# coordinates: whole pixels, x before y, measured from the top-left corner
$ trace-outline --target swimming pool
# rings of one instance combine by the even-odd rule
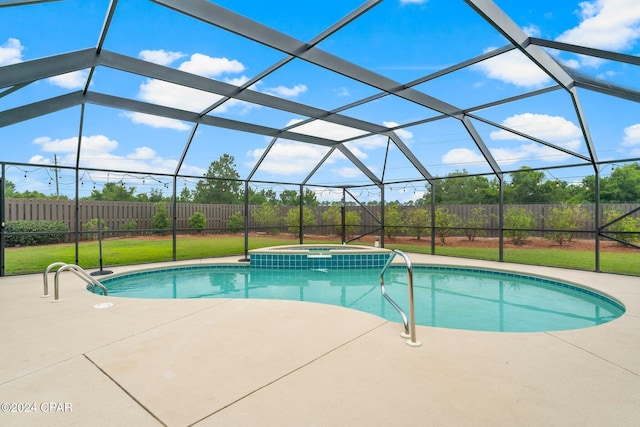
[[[619,317],[624,313],[624,307],[619,302],[591,290],[560,281],[508,272],[459,267],[414,265],[413,272],[416,321],[419,325],[472,330],[515,332],[525,332],[579,329],[606,323]],[[294,300],[330,304],[368,312],[393,321],[401,321],[400,316],[381,295],[379,283],[380,269],[270,269],[233,265],[198,265],[137,272],[103,279],[102,283],[107,287],[109,296],[140,298],[238,298]],[[407,292],[407,275],[405,267],[392,266],[385,274],[385,286],[388,294],[406,310]]]

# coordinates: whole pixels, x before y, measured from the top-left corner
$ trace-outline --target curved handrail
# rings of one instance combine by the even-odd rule
[[[48,283],[48,275],[49,273],[53,268],[63,266],[68,264],[64,262],[56,262],[51,264],[46,268],[44,272],[43,283],[44,288],[43,290],[43,294],[41,297],[45,298],[50,296],[49,292]]]
[[[107,295],[107,290],[105,286],[100,282],[92,276],[91,276],[84,270],[80,267],[74,264],[65,264],[56,271],[54,287],[54,300],[51,302],[56,302],[60,301],[59,294],[59,277],[61,272],[69,270],[79,277],[82,278],[89,283],[92,287],[93,292],[95,292],[95,286],[100,287],[106,297]]]
[[[413,278],[412,265],[409,257],[403,252],[399,250],[393,250],[383,268],[380,275],[380,286],[382,294],[385,298],[400,314],[403,320],[404,330],[403,337],[410,338],[406,343],[412,346],[418,346],[422,344],[416,339],[415,322],[414,297],[413,286]],[[407,268],[408,281],[409,320],[404,312],[386,292],[384,284],[384,274],[392,262],[396,255],[400,255],[404,260]]]

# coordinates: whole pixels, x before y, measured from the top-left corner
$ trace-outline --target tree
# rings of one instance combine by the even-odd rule
[[[609,177],[601,178],[601,184],[600,195],[603,202],[623,203],[636,202],[640,199],[640,164],[636,162],[613,169]]]
[[[225,204],[231,204],[238,203],[242,200],[240,191],[241,185],[233,156],[224,153],[217,161],[213,161],[210,165],[204,179],[198,181],[194,192],[193,199],[194,203]]]
[[[308,189],[305,189],[303,197],[303,204],[306,206],[318,206],[319,204],[317,197],[315,192]]]
[[[193,200],[193,195],[191,191],[186,187],[184,187],[181,191],[179,196],[178,197],[178,202],[187,203],[192,202]]]
[[[505,188],[505,202],[514,204],[531,203],[543,203],[547,202],[542,185],[544,177],[544,172],[535,171],[528,167],[522,166],[517,173],[513,173],[511,185]]]
[[[440,179],[435,182],[434,188],[437,204],[490,204],[497,203],[499,198],[498,183],[495,179],[491,181],[483,176],[468,176],[468,171],[464,170],[462,172],[458,171],[448,174],[444,179]],[[431,205],[431,188],[429,188],[423,197],[415,203],[419,205]]]
[[[6,182],[5,180],[5,197],[10,198],[15,198],[17,193],[15,184],[11,181],[7,180]]]
[[[124,183],[119,183],[109,182],[105,183],[101,191],[94,188],[88,198],[92,200],[107,201],[134,201],[137,199],[134,195],[135,187],[126,188]]]
[[[299,205],[300,201],[299,196],[297,191],[293,190],[285,190],[280,193],[280,203],[285,206],[295,206]]]

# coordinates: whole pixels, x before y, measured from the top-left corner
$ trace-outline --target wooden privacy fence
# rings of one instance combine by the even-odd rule
[[[143,231],[151,230],[153,217],[156,211],[156,204],[151,202],[125,202],[82,200],[78,202],[78,216],[80,231],[86,231],[83,225],[95,218],[103,219],[105,227],[112,231],[120,231],[125,223],[136,221],[135,229]],[[76,201],[70,200],[7,198],[5,202],[5,221],[30,220],[55,221],[65,223],[71,231],[76,231]],[[230,218],[235,212],[244,215],[244,205],[236,205],[177,203],[176,208],[177,230],[189,230],[189,219],[195,212],[201,212],[207,220],[206,229],[225,231]],[[487,220],[485,228],[498,229],[499,205],[446,205],[449,211],[463,219],[471,217],[474,209],[481,207]],[[523,207],[534,215],[536,222],[535,229],[545,229],[545,219],[552,209],[563,206],[558,204],[532,204],[516,206]],[[335,225],[323,224],[322,215],[329,206],[315,206],[310,208],[314,215],[318,226],[315,230],[322,234],[330,234],[335,232]],[[357,206],[347,206],[347,210],[357,211],[360,217],[362,228],[368,230],[376,228],[379,224],[364,208]],[[640,204],[601,204],[601,213],[614,209],[624,214],[639,207]],[[584,204],[585,209],[589,212],[589,222],[585,225],[584,230],[594,230],[594,204]],[[300,208],[289,206],[278,206],[281,226],[285,225],[283,220],[289,210]],[[251,213],[261,206],[250,206],[249,224],[250,230],[258,227]],[[368,211],[380,217],[380,206],[366,206]],[[413,209],[426,209],[423,207],[399,206],[402,215]],[[173,203],[164,203],[170,218],[173,218]],[[511,206],[504,206],[505,210]]]

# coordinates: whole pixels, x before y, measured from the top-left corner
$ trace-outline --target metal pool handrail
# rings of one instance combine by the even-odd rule
[[[380,275],[380,283],[381,293],[385,298],[400,314],[403,320],[404,332],[400,335],[408,339],[407,344],[411,346],[420,346],[421,344],[416,338],[415,323],[414,297],[413,286],[413,280],[412,265],[409,257],[403,252],[399,250],[393,250],[383,268]],[[386,292],[384,281],[384,274],[397,254],[403,258],[407,268],[408,284],[409,321],[402,309],[399,306]]]
[[[44,274],[44,293],[43,297],[48,297],[48,274],[51,269],[55,267],[60,266],[55,275],[54,292],[54,300],[51,302],[56,302],[60,301],[59,294],[59,276],[61,272],[68,270],[75,274],[77,276],[85,280],[92,288],[93,292],[95,292],[95,287],[97,286],[102,289],[104,295],[107,296],[107,289],[102,283],[89,274],[83,269],[77,265],[73,264],[67,264],[63,262],[56,262],[47,267]]]

